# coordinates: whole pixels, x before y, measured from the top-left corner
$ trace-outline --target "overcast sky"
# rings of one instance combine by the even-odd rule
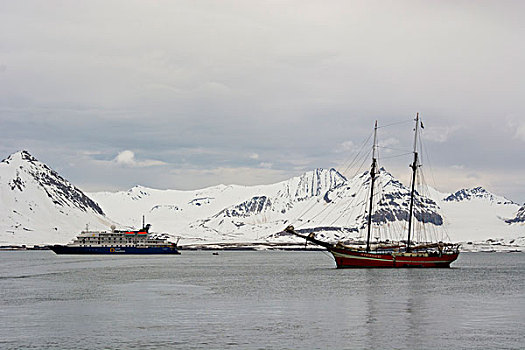
[[[525,1],[196,1],[52,1],[0,0],[0,157],[24,148],[85,191],[128,189],[137,184],[155,188],[194,189],[221,183],[250,185],[277,182],[318,167],[337,167],[351,159],[363,141],[369,136],[375,119],[382,125],[412,120],[418,111],[425,122],[424,138],[436,187],[445,192],[478,185],[520,203],[525,202]],[[403,150],[411,148],[411,123],[380,129],[380,143]],[[401,157],[382,164],[405,181],[410,159]]]

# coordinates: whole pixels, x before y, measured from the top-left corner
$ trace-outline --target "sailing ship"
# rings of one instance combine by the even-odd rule
[[[419,129],[423,126],[417,113],[415,121],[416,125],[414,138],[413,161],[410,165],[412,171],[408,220],[408,227],[407,238],[398,242],[391,241],[379,242],[373,245],[371,244],[372,216],[374,205],[374,186],[379,172],[376,154],[377,150],[377,120],[375,124],[371,169],[369,173],[370,177],[370,196],[367,204],[368,208],[366,247],[348,245],[340,242],[332,243],[316,238],[315,233],[304,234],[297,232],[292,225],[288,226],[285,231],[305,239],[310,242],[325,248],[333,255],[337,268],[357,268],[361,267],[370,268],[376,267],[387,268],[403,268],[408,267],[431,268],[446,268],[459,257],[459,245],[445,242],[414,242],[413,236],[414,204],[416,177],[420,167],[420,163],[417,145]]]

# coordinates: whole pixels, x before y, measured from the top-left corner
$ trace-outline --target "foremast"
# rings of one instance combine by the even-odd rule
[[[372,218],[373,203],[374,187],[375,181],[377,174],[377,165],[376,152],[377,144],[376,146],[377,140],[377,121],[375,121],[374,133],[374,137],[372,157],[372,162],[370,174],[371,178],[371,186],[369,204],[369,208],[367,226],[367,237],[366,252],[370,252],[370,240],[371,236]]]
[[[409,166],[412,170],[412,177],[410,199],[409,213],[408,224],[408,234],[407,241],[406,252],[410,252],[411,237],[412,229],[413,207],[414,203],[415,187],[417,170],[419,167],[418,160],[417,143],[418,131],[420,123],[419,120],[419,113],[417,113],[416,118],[415,132],[414,139],[414,145],[413,152],[414,156],[413,163]]]

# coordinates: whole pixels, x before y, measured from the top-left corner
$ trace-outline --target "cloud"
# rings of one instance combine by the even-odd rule
[[[268,162],[262,162],[258,165],[262,168],[271,169],[273,165],[272,163]]]
[[[392,137],[390,137],[380,141],[378,144],[379,148],[383,149],[383,153],[384,152],[388,154],[392,153],[394,150],[398,151],[401,149],[397,147],[400,143],[399,139]]]
[[[80,150],[79,153],[80,155],[87,156],[97,156],[102,154],[104,153],[100,151],[86,150]]]
[[[339,144],[339,145],[336,150],[337,153],[349,152],[356,151],[355,148],[356,147],[354,142],[352,140],[348,140]]]
[[[132,167],[148,167],[153,166],[166,165],[167,163],[157,160],[145,160],[139,161],[135,159],[135,155],[133,151],[128,150],[124,150],[117,155],[113,160],[113,161],[119,165],[127,166]]]
[[[399,139],[391,137],[386,139],[382,141],[381,141],[379,145],[385,147],[389,147],[397,145],[400,143]]]
[[[515,137],[523,141],[525,141],[525,123],[521,123],[521,124],[517,126],[515,134]]]
[[[454,133],[461,128],[457,125],[452,126],[436,127],[423,130],[424,136],[427,140],[439,143],[443,143],[447,141]]]
[[[197,170],[254,168],[253,179],[244,180],[232,171],[219,172],[224,182],[248,181],[265,183],[317,167],[329,167],[352,159],[372,131],[376,118],[382,126],[378,132],[379,145],[388,146],[382,141],[394,137],[400,141],[391,148],[411,149],[413,118],[418,110],[424,118],[423,138],[437,166],[464,164],[467,169],[502,169],[521,177],[525,169],[525,163],[508,159],[522,159],[521,145],[525,138],[523,85],[525,43],[518,34],[523,26],[524,2],[485,2],[483,7],[471,2],[435,2],[419,6],[406,2],[307,2],[296,0],[284,2],[227,2],[222,6],[212,6],[203,1],[164,2],[115,0],[110,7],[105,2],[89,1],[77,3],[49,0],[50,5],[39,8],[25,1],[3,2],[0,28],[11,35],[1,37],[2,55],[0,62],[0,123],[4,132],[0,150],[5,155],[20,149],[40,150],[36,156],[72,175],[70,181],[95,183],[88,176],[99,176],[100,171],[117,172],[119,177],[103,172],[100,178],[116,187],[146,181],[148,186],[195,187],[216,183],[213,177],[168,178],[168,171],[176,168]],[[92,151],[85,156],[101,162],[97,172],[87,172],[88,164],[67,165],[66,157],[74,158],[82,148]],[[502,130],[502,115],[512,116],[516,122],[514,128]],[[153,175],[150,166],[162,166],[162,174]],[[512,182],[515,191],[524,191]]]

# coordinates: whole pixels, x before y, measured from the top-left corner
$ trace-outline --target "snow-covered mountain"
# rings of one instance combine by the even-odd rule
[[[193,191],[157,190],[137,186],[128,191],[114,193],[104,192],[88,194],[100,203],[104,203],[103,207],[110,217],[119,222],[125,222],[138,225],[143,214],[147,216],[148,221],[153,223],[155,230],[171,232],[184,237],[188,241],[219,241],[236,239],[246,241],[256,240],[282,230],[284,223],[298,211],[307,207],[311,202],[323,197],[328,191],[337,189],[347,182],[346,178],[335,170],[318,169],[286,181],[270,185],[252,186],[222,185]]]
[[[0,244],[25,244],[64,242],[70,240],[81,228],[88,224],[93,228],[107,228],[112,223],[105,216],[101,207],[72,184],[63,178],[55,171],[39,161],[26,151],[21,151],[11,155],[0,163]]]
[[[444,201],[453,202],[451,201],[458,202],[465,201],[469,200],[478,199],[486,200],[499,205],[511,204],[515,204],[515,203],[503,197],[497,196],[489,192],[481,187],[477,187],[470,189],[462,189],[450,195],[443,199]]]
[[[505,220],[508,224],[525,224],[525,203],[523,206],[519,208],[515,216],[509,219]]]
[[[153,231],[165,232],[182,237],[185,244],[207,242],[289,242],[296,239],[281,231],[291,223],[299,230],[314,229],[319,236],[329,240],[362,239],[365,235],[370,186],[370,178],[367,172],[348,179],[335,169],[317,169],[275,184],[255,186],[221,185],[192,191],[162,190],[136,186],[127,191],[87,193],[87,196],[48,167],[39,162],[26,152],[18,152],[0,163],[0,188],[2,215],[0,219],[0,239],[2,243],[54,243],[69,241],[88,223],[93,229],[107,229],[114,221],[122,226],[141,227],[143,214],[153,226]],[[419,239],[424,240],[431,238],[444,239],[448,236],[453,242],[483,241],[488,239],[518,242],[525,241],[524,209],[511,201],[491,193],[480,187],[464,189],[451,194],[428,188],[415,194],[415,227],[424,222],[427,228]],[[410,190],[384,169],[380,169],[372,214],[375,238],[406,239]]]
[[[281,230],[290,223],[301,229],[314,229],[321,237],[332,240],[364,238],[365,233],[370,183],[370,177],[366,172],[348,180],[334,169],[317,169],[294,178],[276,184],[260,186],[217,186],[195,191],[155,190],[137,186],[126,192],[109,193],[105,192],[88,194],[102,205],[110,217],[119,222],[128,222],[138,226],[143,213],[157,230],[170,232],[184,238],[184,242],[265,241],[280,242],[293,240]],[[416,193],[414,215],[417,223],[428,222],[427,234],[433,234],[438,239],[449,238],[453,241],[477,241],[500,238],[510,240],[525,236],[525,229],[506,224],[505,219],[513,216],[520,206],[512,202],[478,187],[471,189],[464,189],[452,194],[442,193],[429,187],[424,194]],[[383,238],[386,231],[391,238],[404,239],[406,234],[409,202],[409,189],[382,168],[377,180],[379,188],[373,215],[374,227],[378,228],[373,236]]]
[[[451,237],[458,237],[463,241],[475,241],[498,238],[502,238],[506,240],[511,240],[520,237],[525,237],[525,229],[518,227],[509,225],[504,221],[513,216],[519,210],[519,205],[508,199],[493,194],[481,187],[476,187],[471,189],[463,189],[449,195],[445,195],[439,205],[446,220],[448,229]]]

